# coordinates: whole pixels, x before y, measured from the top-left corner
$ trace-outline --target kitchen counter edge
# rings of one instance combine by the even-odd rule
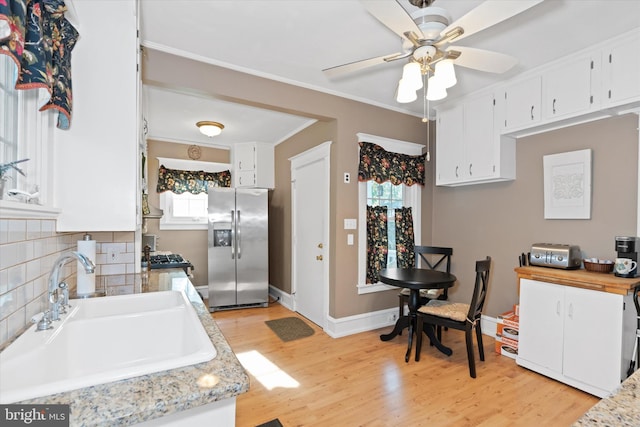
[[[230,347],[196,290],[182,269],[164,269],[141,274],[140,286],[136,286],[136,292],[152,292],[172,290],[171,283],[175,279],[179,279],[173,289],[183,290],[190,301],[217,351],[216,357],[210,361],[181,368],[141,376],[119,381],[88,387],[58,394],[16,402],[18,404],[70,404],[70,426],[128,426],[176,413],[237,396],[249,390],[249,377]],[[162,339],[162,331],[157,331],[158,338]]]

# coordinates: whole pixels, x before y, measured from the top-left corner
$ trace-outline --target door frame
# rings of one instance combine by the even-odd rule
[[[323,216],[324,228],[322,231],[323,239],[325,243],[322,252],[324,263],[323,263],[322,292],[323,297],[322,308],[323,318],[321,326],[325,330],[327,327],[328,316],[329,286],[329,271],[330,259],[329,255],[330,239],[329,229],[330,209],[330,150],[332,141],[327,141],[290,158],[291,166],[291,258],[291,290],[293,305],[293,310],[297,311],[295,294],[298,287],[297,278],[297,273],[298,269],[296,228],[297,222],[296,214],[297,208],[297,196],[295,183],[296,179],[296,170],[311,163],[321,161],[324,165],[324,194],[320,196],[323,197],[325,206],[322,214]]]

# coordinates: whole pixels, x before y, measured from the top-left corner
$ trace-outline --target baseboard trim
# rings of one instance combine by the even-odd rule
[[[395,307],[377,311],[339,318],[335,318],[331,316],[327,316],[327,325],[324,330],[331,338],[338,338],[359,333],[392,326],[396,323],[399,308]],[[292,295],[284,292],[276,287],[270,286],[269,291],[269,295],[286,308],[293,311],[293,299]],[[481,326],[483,334],[495,338],[497,329],[497,319],[493,317],[482,315],[481,320]]]

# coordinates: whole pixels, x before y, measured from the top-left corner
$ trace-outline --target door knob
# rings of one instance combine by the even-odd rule
[[[318,255],[317,257],[316,255],[316,260],[320,260],[319,261],[323,260],[323,256],[322,255]]]

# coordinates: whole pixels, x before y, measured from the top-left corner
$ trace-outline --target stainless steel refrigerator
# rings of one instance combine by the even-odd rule
[[[210,312],[223,309],[242,308],[250,306],[267,306],[268,302],[268,194],[266,189],[209,188],[208,195],[208,303]]]

